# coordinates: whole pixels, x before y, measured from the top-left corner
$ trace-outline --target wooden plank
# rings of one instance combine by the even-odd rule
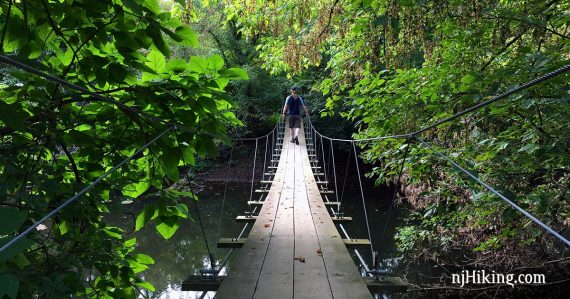
[[[242,248],[245,243],[247,239],[248,238],[220,238],[218,242],[217,243],[217,248]]]
[[[387,291],[394,292],[403,292],[408,290],[412,286],[405,282],[399,277],[387,277],[383,280],[378,281],[372,277],[365,277],[364,280],[370,292],[378,293]]]
[[[324,202],[325,205],[329,206],[340,205],[340,202],[334,201],[335,202],[331,201],[329,202]]]
[[[256,188],[255,193],[269,193],[269,189],[257,189]]]
[[[254,223],[246,243],[232,263],[228,275],[216,294],[216,298],[252,298],[255,294],[261,272],[270,243],[273,226],[269,224],[271,220],[275,220],[276,215],[280,205],[281,194],[285,191],[284,186],[284,179],[287,163],[286,164],[287,157],[284,152],[284,155],[272,155],[280,160],[279,165],[282,166],[277,169],[274,176],[270,191],[266,196],[265,203],[260,210],[258,221]],[[290,133],[287,129],[286,134]]]
[[[253,238],[249,237],[246,243],[242,249],[240,249],[239,256],[232,262],[231,267],[219,288],[215,296],[217,298],[252,298],[257,284],[259,272],[263,263],[267,246],[269,242],[269,238]]]
[[[258,217],[259,216],[237,216],[235,220],[237,222],[247,222],[251,223],[256,221]]]
[[[266,180],[263,180],[259,182],[262,184],[270,184],[274,181],[270,180],[271,181]]]
[[[248,205],[263,205],[264,203],[264,201],[248,201],[248,203],[247,201]]]
[[[331,219],[332,221],[340,223],[341,222],[349,222],[353,220],[352,217],[340,217],[332,216]]]
[[[344,242],[347,247],[352,247],[350,248],[361,246],[370,246],[371,244],[370,240],[366,239],[343,239]]]
[[[305,162],[306,183],[305,183],[309,201],[310,210],[312,214],[314,223],[315,229],[319,237],[319,243],[324,262],[326,266],[329,284],[334,298],[371,298],[371,295],[367,289],[361,276],[337,230],[322,199],[322,197],[310,167],[310,160],[308,153]]]
[[[182,282],[181,289],[183,291],[217,291],[225,276],[217,276],[216,278],[210,277],[205,277],[201,275],[190,275]]]
[[[279,298],[293,298],[293,263],[294,237],[290,235],[272,235],[263,266],[261,270],[257,287],[253,298],[271,298],[277,296]]]
[[[293,201],[295,189],[295,148],[288,144],[283,148],[283,156],[286,160],[280,162],[279,168],[284,168],[283,177],[283,183],[278,206],[276,211],[274,220],[270,223],[264,224],[271,226],[270,242],[264,262],[260,272],[256,290],[254,294],[254,298],[271,298],[276,296],[280,298],[293,298],[293,256],[295,246],[293,232],[294,232],[293,221]]]
[[[323,194],[334,194],[334,191],[332,190],[320,190],[320,193]]]
[[[296,188],[294,203],[295,247],[295,258],[297,258],[294,263],[294,297],[299,298],[332,298],[332,293],[329,286],[328,277],[322,255],[320,252],[319,238],[317,234],[313,220],[313,216],[309,206],[307,191],[305,187],[306,173],[304,170],[308,157],[301,153],[300,166],[295,169],[295,186],[301,186]]]

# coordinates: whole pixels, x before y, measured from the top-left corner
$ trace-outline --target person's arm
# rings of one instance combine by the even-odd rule
[[[282,116],[285,116],[288,110],[288,105],[290,96],[289,98],[288,96],[285,102],[285,106],[284,104],[282,111]]]
[[[307,108],[302,97],[299,99],[301,99],[301,103],[305,113],[305,116],[308,117],[309,115],[308,109]]]

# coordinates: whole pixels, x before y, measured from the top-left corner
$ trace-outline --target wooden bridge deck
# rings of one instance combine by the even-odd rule
[[[274,178],[265,200],[249,235],[216,294],[216,298],[372,298],[370,293],[333,222],[321,197],[311,166],[302,127],[300,131],[299,146],[289,142],[290,136],[286,127],[282,150]]]

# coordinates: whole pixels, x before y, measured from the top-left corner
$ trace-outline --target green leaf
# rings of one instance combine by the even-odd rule
[[[70,226],[68,222],[64,220],[58,224],[58,226],[60,233],[62,236],[66,234],[70,230]]]
[[[215,70],[219,70],[223,67],[224,63],[224,62],[223,58],[219,55],[216,54],[211,56],[207,59],[209,68]]]
[[[178,148],[165,148],[163,152],[161,159],[167,175],[170,178],[176,182],[179,178],[179,172],[178,167],[180,160],[180,153]]]
[[[223,76],[233,80],[246,80],[250,79],[246,71],[240,68],[230,68],[225,70],[221,70],[219,73]]]
[[[154,206],[146,205],[139,214],[136,219],[135,224],[135,231],[137,231],[141,229],[148,221],[155,218],[158,213],[157,209]]]
[[[138,197],[149,189],[151,185],[150,180],[146,179],[142,179],[144,180],[140,182],[136,182],[129,184],[125,185],[122,190],[122,195],[127,196],[134,198],[138,198]]]
[[[156,15],[159,15],[161,12],[159,4],[157,0],[143,0],[142,5],[143,7],[148,9],[150,11]]]
[[[166,67],[166,63],[165,56],[159,52],[152,50],[147,56],[147,61],[145,64],[158,74],[162,73],[165,71]]]
[[[163,55],[169,57],[171,53],[168,45],[165,39],[164,39],[160,30],[156,25],[155,25],[150,24],[146,29],[147,34],[151,37],[153,44],[154,48],[158,49]]]
[[[164,239],[169,239],[177,230],[180,226],[179,217],[175,216],[171,216],[169,217],[158,217],[157,222],[156,229],[159,233]]]
[[[115,82],[118,83],[122,83],[126,78],[128,74],[127,72],[120,64],[116,63],[113,63],[109,65],[108,69],[110,74],[110,78]]]
[[[25,211],[21,211],[16,208],[12,207],[0,207],[0,235],[6,235],[12,233],[18,229],[19,229],[26,219],[27,214]]]
[[[531,154],[537,150],[540,149],[540,146],[536,144],[530,143],[531,144],[527,144],[518,150],[518,152],[525,152],[529,154]]]
[[[138,282],[134,284],[137,286],[146,289],[153,292],[156,291],[155,287],[150,283],[146,281],[141,281],[143,282]]]
[[[136,237],[130,239],[125,241],[124,243],[125,247],[132,247],[136,245],[136,241],[137,241]]]
[[[202,57],[196,56],[192,56],[190,59],[189,65],[188,66],[188,70],[199,74],[203,73],[207,73],[208,67],[208,63],[206,59]]]
[[[9,298],[16,299],[17,293],[18,295],[19,286],[19,282],[18,278],[14,275],[10,274],[4,274],[0,275],[0,298],[5,298],[6,295]]]
[[[19,131],[25,131],[26,127],[24,120],[26,115],[21,109],[21,108],[18,104],[14,104],[10,105],[5,103],[4,101],[0,100],[0,120],[13,129]]]
[[[16,265],[19,269],[23,269],[31,264],[31,263],[25,255],[26,254],[21,253],[19,254],[18,254],[13,258],[12,258],[10,262]]]
[[[24,251],[34,244],[35,243],[31,240],[26,238],[22,238],[14,244],[9,247],[2,252],[0,254],[0,262],[2,262],[8,260],[12,258],[18,254]],[[12,236],[8,237],[0,238],[0,246],[3,246],[11,240],[14,239],[14,236]]]
[[[191,28],[185,26],[181,26],[175,29],[176,36],[177,35],[183,38],[181,42],[180,40],[180,44],[184,46],[194,47],[198,47],[199,45],[198,38],[196,34]]]
[[[184,146],[182,149],[183,156],[183,160],[186,165],[194,166],[195,164],[195,158],[193,149],[189,148],[191,147]]]
[[[134,0],[123,0],[123,3],[135,14],[141,16],[143,15],[142,6],[141,6],[133,1]]]
[[[140,263],[143,264],[150,265],[155,263],[154,258],[153,260],[150,256],[143,254],[136,254],[135,256],[135,260]]]
[[[175,72],[183,72],[187,70],[187,62],[183,59],[173,59],[167,63],[167,68],[172,71]]]

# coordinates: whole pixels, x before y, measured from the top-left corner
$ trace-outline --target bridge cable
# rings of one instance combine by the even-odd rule
[[[334,149],[333,142],[332,140],[328,140],[330,141],[331,155],[329,156],[329,160],[332,155],[332,164],[334,180],[335,192],[337,204],[338,203],[340,202],[339,199],[337,180],[336,170],[334,154]]]
[[[382,234],[381,235],[380,242],[378,248],[379,252],[382,248],[383,242],[388,225],[392,210],[395,202],[398,189],[403,172],[405,164],[411,145],[410,141],[408,140],[406,148],[403,157],[395,184],[392,198],[388,212]]]
[[[518,92],[526,89],[532,86],[557,76],[566,72],[570,70],[570,64],[562,67],[558,69],[543,75],[519,86],[494,97],[486,101],[482,102],[462,111],[451,116],[419,130],[412,133],[409,135],[414,136],[445,123],[455,119],[463,115],[479,109],[506,97]]]
[[[2,62],[36,75],[45,79],[55,82],[59,84],[75,90],[80,91],[100,101],[109,103],[117,106],[121,109],[124,109],[143,116],[153,121],[165,123],[166,121],[129,106],[119,101],[113,99],[109,97],[102,96],[97,93],[75,84],[65,80],[48,74],[38,69],[23,63],[10,58],[4,55],[0,55],[0,62]]]
[[[353,147],[356,166],[359,184],[361,195],[363,206],[368,236],[370,243],[372,258],[373,264],[374,262],[374,249],[371,236],[371,232],[367,212],[364,194],[359,167],[357,151],[356,153],[356,147],[354,142],[352,142],[352,147]]]
[[[513,94],[531,87],[537,84],[548,80],[570,71],[570,64],[568,64],[525,83],[519,86],[509,90],[490,99],[470,107],[451,116],[413,132],[409,133],[392,135],[380,136],[370,138],[356,139],[345,139],[333,138],[323,135],[324,138],[331,139],[335,141],[350,142],[361,142],[388,139],[406,138],[414,136],[436,127],[444,123],[448,122],[466,114],[489,105],[497,101],[505,98]],[[322,134],[317,131],[318,134],[322,135]],[[312,124],[311,122],[311,126],[314,127]]]
[[[457,169],[467,175],[479,184],[483,186],[497,196],[507,203],[520,212],[525,216],[540,226],[552,235],[564,243],[568,247],[570,247],[570,241],[551,228],[545,224],[528,212],[520,207],[489,185],[477,178],[477,176],[466,170],[442,153],[436,150],[436,149],[420,138],[414,135],[414,138],[451,164]]]
[[[267,156],[268,147],[269,135],[266,136],[265,148],[264,159],[262,171],[262,180],[265,181],[265,172]]]
[[[210,266],[212,270],[215,269],[216,263],[215,259],[210,249],[205,231],[202,220],[200,214],[199,208],[197,204],[197,200],[196,195],[192,189],[191,184],[191,179],[189,176],[188,170],[185,170],[185,175],[190,191],[194,195],[190,199],[196,211],[196,213],[202,234],[203,238],[208,254],[210,261]],[[184,166],[187,166],[183,153],[178,146],[180,152],[181,158]],[[175,136],[177,144],[179,144],[178,139],[178,135],[175,130]],[[215,276],[217,274],[214,274],[214,278]]]
[[[255,173],[256,161],[257,157],[258,145],[258,139],[255,139],[255,147],[253,163],[252,172],[251,184],[249,201],[252,201],[253,197],[253,193]],[[250,214],[251,216],[251,205],[248,204],[248,211]]]
[[[348,172],[352,151],[349,151],[347,158],[347,162],[345,170],[345,174],[344,178],[343,185],[340,198],[340,203],[342,204],[344,196],[346,184]]]
[[[1,253],[10,247],[30,233],[39,225],[43,223],[64,208],[79,198],[108,176],[113,173],[126,163],[130,161],[136,157],[143,151],[162,137],[167,133],[176,128],[172,126],[169,127],[150,141],[138,149],[130,156],[126,158],[106,172],[94,181],[77,193],[72,197],[47,214],[27,229],[2,246],[0,249],[0,253]]]
[[[329,185],[327,174],[326,162],[324,148],[322,136],[320,136],[321,154],[322,154],[323,164],[323,171],[325,180],[327,183],[326,182],[327,190]],[[314,147],[315,145],[315,149],[316,148],[316,144],[315,143]]]
[[[234,147],[233,144],[230,153],[230,157],[228,162],[226,176],[224,190],[222,201],[222,203],[219,220],[218,233],[218,239],[221,238],[221,231],[223,219],[223,215],[226,197],[227,195],[228,186],[230,174],[231,165],[233,158]]]

